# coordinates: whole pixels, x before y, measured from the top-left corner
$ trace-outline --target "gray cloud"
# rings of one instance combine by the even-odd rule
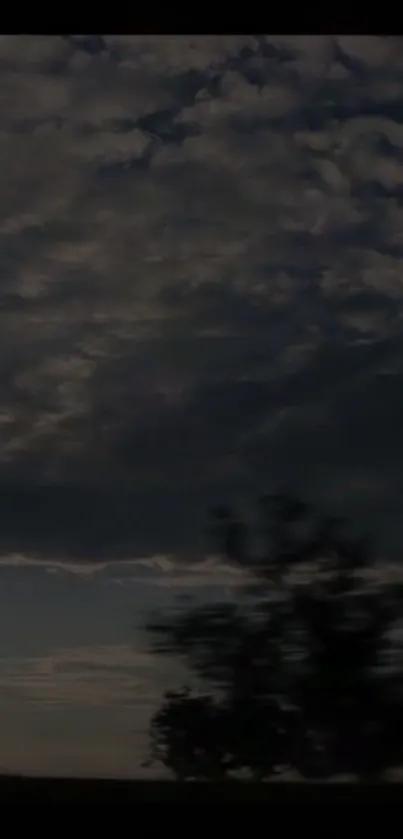
[[[302,480],[309,469],[315,489],[339,496],[343,486],[377,485],[371,503],[383,510],[401,494],[398,383],[400,374],[402,302],[403,69],[400,38],[364,36],[1,36],[0,153],[3,175],[0,202],[0,319],[4,351],[0,365],[0,461],[4,484],[3,548],[46,549],[95,555],[102,547],[155,552],[189,547],[204,507],[214,496],[259,482],[265,470],[271,480]],[[44,484],[51,484],[48,510],[29,515],[27,497],[45,498]],[[392,367],[387,377],[380,372],[382,346]],[[354,498],[366,508],[369,493],[356,489]]]

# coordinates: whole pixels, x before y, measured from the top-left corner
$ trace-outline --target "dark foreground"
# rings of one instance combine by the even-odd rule
[[[211,803],[216,807],[221,804],[256,803],[278,804],[292,811],[293,806],[307,805],[312,806],[328,804],[333,808],[345,803],[364,805],[378,801],[401,806],[403,802],[403,789],[400,783],[378,784],[324,784],[293,783],[260,784],[238,783],[191,783],[185,784],[149,781],[36,778],[0,776],[0,804],[15,803],[20,806],[32,804],[85,804],[123,806],[127,803],[131,805],[181,804],[185,802],[192,805],[206,807]],[[162,813],[156,809],[155,814]],[[147,811],[153,814],[152,808]]]

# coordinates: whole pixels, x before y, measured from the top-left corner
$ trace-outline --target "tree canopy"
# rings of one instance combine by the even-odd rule
[[[291,768],[306,778],[322,779],[350,772],[363,781],[380,777],[385,769],[403,764],[402,650],[396,631],[402,592],[397,582],[375,580],[371,572],[375,567],[367,544],[352,537],[346,522],[322,516],[301,501],[282,494],[263,498],[258,503],[262,549],[256,557],[248,552],[249,530],[237,514],[227,507],[216,508],[210,515],[209,530],[222,555],[242,565],[253,576],[260,595],[250,609],[227,603],[208,605],[149,624],[154,647],[165,654],[185,655],[191,668],[203,681],[207,689],[203,693],[184,688],[166,693],[150,727],[152,758],[166,765],[178,780],[225,780],[233,776],[263,780]]]

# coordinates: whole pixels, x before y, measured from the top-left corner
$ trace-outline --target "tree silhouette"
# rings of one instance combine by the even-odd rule
[[[259,557],[248,554],[248,528],[230,508],[215,508],[210,517],[209,529],[223,554],[252,572],[260,587],[260,600],[249,611],[229,604],[205,606],[166,620],[160,619],[149,625],[154,645],[160,652],[186,656],[193,670],[209,685],[210,694],[201,696],[187,689],[166,694],[151,723],[152,756],[173,771],[177,779],[224,780],[242,772],[247,778],[264,779],[292,767],[305,777],[321,779],[340,773],[352,773],[362,781],[380,777],[384,770],[403,762],[402,665],[400,644],[390,634],[398,619],[401,594],[398,584],[376,583],[369,574],[373,566],[366,543],[352,538],[344,521],[319,516],[303,503],[283,493],[259,500],[260,532],[264,545]]]

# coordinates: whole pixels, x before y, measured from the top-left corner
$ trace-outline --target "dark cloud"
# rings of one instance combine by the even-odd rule
[[[46,550],[95,556],[97,552],[189,550],[205,505],[221,493],[254,486],[264,479],[293,481],[361,510],[378,510],[384,529],[401,493],[400,408],[403,216],[403,66],[400,37],[352,36],[1,36],[0,151],[3,175],[0,202],[0,318],[3,352],[0,364],[0,457],[3,491],[3,549]]]

